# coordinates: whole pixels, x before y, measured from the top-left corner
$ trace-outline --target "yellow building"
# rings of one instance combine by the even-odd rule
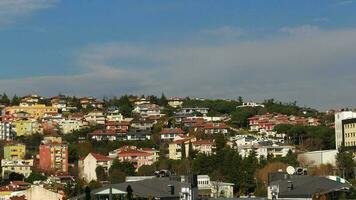
[[[342,121],[343,129],[343,136],[342,134],[343,141],[343,145],[346,147],[356,147],[356,118],[354,119],[347,119]]]
[[[189,155],[189,139],[184,139],[186,140],[178,140],[173,142],[169,144],[169,159],[176,160],[181,160],[182,158],[182,150],[183,152],[185,148],[185,157],[187,158]]]
[[[14,121],[12,124],[17,136],[26,136],[38,133],[42,134],[43,133],[43,129],[38,121],[31,119],[29,120],[22,120]]]
[[[51,106],[47,106],[42,104],[36,104],[38,105],[28,106],[14,106],[5,108],[6,113],[10,114],[14,114],[20,112],[24,112],[28,113],[31,118],[38,119],[42,118],[46,113],[57,113],[59,109]]]
[[[11,144],[13,145],[8,145],[4,146],[4,159],[7,160],[20,160],[25,158],[26,150],[26,146],[22,144]]]

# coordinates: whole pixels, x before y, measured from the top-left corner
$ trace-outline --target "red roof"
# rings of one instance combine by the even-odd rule
[[[110,161],[114,159],[111,158],[98,153],[91,153],[92,156],[98,161]]]
[[[21,196],[16,196],[10,197],[10,200],[27,200],[25,196],[25,195]]]
[[[93,132],[89,134],[91,135],[117,135],[116,131],[114,130],[110,130],[110,129],[105,131],[101,130],[96,130]]]
[[[175,129],[171,128],[169,129],[164,129],[159,133],[162,134],[184,134],[184,131],[180,128],[173,128]]]
[[[142,151],[131,149],[123,151],[122,151],[118,153],[119,158],[120,157],[124,157],[139,156],[151,156],[152,154],[153,153],[149,153]]]
[[[207,129],[227,129],[228,127],[226,124],[222,123],[215,124],[213,123],[206,123],[204,128]]]
[[[180,144],[185,143],[191,140],[187,139],[183,139],[181,140],[177,140],[172,143],[175,144]]]
[[[208,145],[213,143],[213,142],[209,140],[200,140],[198,141],[192,142],[193,145],[205,145],[203,144]]]

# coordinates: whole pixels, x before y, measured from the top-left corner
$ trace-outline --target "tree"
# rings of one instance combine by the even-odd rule
[[[91,190],[89,186],[88,185],[85,189],[85,200],[91,200]]]
[[[23,181],[24,180],[24,176],[25,175],[21,174],[15,172],[11,172],[9,175],[9,181]]]
[[[12,99],[11,101],[11,105],[14,106],[16,106],[20,104],[20,98],[15,94]]]
[[[32,183],[36,181],[43,181],[47,179],[48,178],[44,175],[40,173],[34,172],[32,172],[29,177],[24,180],[27,182]]]
[[[88,186],[91,190],[96,189],[102,187],[102,184],[98,181],[92,180],[88,185]]]
[[[7,106],[10,105],[10,101],[11,102],[6,93],[3,93],[2,97],[1,95],[0,103]]]
[[[111,184],[113,184],[125,182],[126,174],[122,171],[119,169],[111,169],[109,175],[109,180]]]
[[[152,176],[156,170],[156,167],[153,165],[145,165],[141,166],[138,170],[138,175],[143,176]]]
[[[354,177],[353,170],[353,169],[355,166],[355,164],[353,160],[353,155],[351,152],[347,152],[344,148],[341,148],[338,153],[336,157],[337,163],[337,165],[341,173],[343,178],[349,179]]]
[[[162,93],[161,98],[159,100],[159,105],[162,106],[166,107],[168,105],[168,101],[164,94],[165,93]]]
[[[187,157],[186,152],[186,147],[185,142],[182,142],[181,147],[181,158],[184,159]]]
[[[226,140],[224,135],[222,134],[216,134],[215,137],[215,142],[216,150],[217,152],[225,148],[226,144]]]
[[[107,179],[107,175],[104,168],[102,166],[98,166],[95,171],[96,171],[96,175],[98,180],[101,181],[106,181]]]

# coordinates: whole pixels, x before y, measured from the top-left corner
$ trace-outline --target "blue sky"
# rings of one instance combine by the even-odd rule
[[[163,92],[170,96],[192,96],[218,98],[235,98],[242,96],[250,100],[260,101],[272,97],[285,101],[297,100],[299,104],[323,108],[355,107],[356,90],[353,86],[356,82],[352,75],[356,73],[356,0],[270,0],[266,1],[254,0],[156,0],[152,1],[130,0],[0,0],[0,67],[0,89],[11,94],[39,93],[45,95],[55,95],[60,92],[72,95],[114,96],[126,93],[141,94],[159,94]]]

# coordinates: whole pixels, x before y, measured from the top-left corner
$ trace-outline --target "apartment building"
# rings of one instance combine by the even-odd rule
[[[58,112],[58,108],[41,104],[35,104],[37,105],[29,106],[15,106],[7,107],[5,108],[5,112],[9,114],[14,114],[20,112],[25,112],[29,114],[30,118],[36,119],[40,119],[47,113],[56,113]]]
[[[7,160],[20,160],[25,158],[26,150],[26,146],[23,144],[10,144],[5,146],[4,147],[4,159]]]
[[[33,161],[32,159],[24,160],[10,160],[2,159],[1,162],[2,174],[2,178],[4,179],[8,179],[10,174],[14,172],[15,173],[21,174],[25,176],[26,178],[32,173]]]
[[[64,173],[68,172],[68,145],[66,144],[55,142],[51,142],[44,144],[40,145],[39,154],[39,168],[43,171],[49,173]]]
[[[356,118],[356,113],[351,111],[343,111],[339,112],[336,112],[335,115],[335,141],[336,149],[338,149],[343,145],[344,139],[344,127],[343,122],[344,120]]]

